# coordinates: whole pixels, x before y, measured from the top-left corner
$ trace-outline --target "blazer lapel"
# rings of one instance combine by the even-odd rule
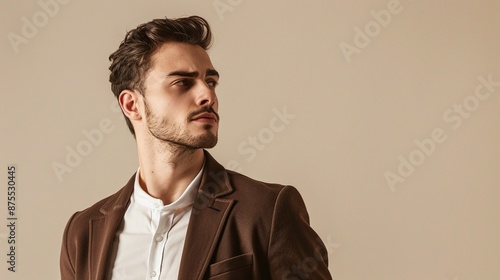
[[[196,279],[201,280],[205,274],[226,221],[234,204],[233,200],[218,198],[232,192],[232,188],[229,183],[226,170],[219,164],[205,150],[205,166],[199,190],[194,203],[187,232],[180,266],[178,279]]]
[[[89,245],[89,270],[91,274],[90,280],[91,279],[101,280],[105,278],[109,264],[109,258],[115,235],[117,229],[122,220],[127,208],[133,188],[135,173],[124,188],[107,201],[108,202],[101,207],[101,212],[103,215],[90,220]]]

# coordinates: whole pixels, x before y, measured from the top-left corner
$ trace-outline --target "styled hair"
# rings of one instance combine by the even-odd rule
[[[140,25],[136,28],[127,32],[125,38],[120,44],[118,49],[109,56],[111,64],[109,68],[111,72],[109,78],[111,85],[111,89],[117,100],[122,90],[138,90],[143,96],[145,90],[144,83],[145,77],[152,66],[151,58],[160,48],[164,43],[173,42],[179,42],[201,46],[204,50],[209,50],[212,40],[212,36],[209,24],[206,20],[198,16],[187,17],[174,19],[155,19],[151,21]],[[135,137],[135,131],[129,119],[125,116],[126,121],[130,131]]]

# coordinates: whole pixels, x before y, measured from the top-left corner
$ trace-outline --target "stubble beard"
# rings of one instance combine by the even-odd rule
[[[206,131],[202,135],[196,136],[192,135],[187,128],[187,124],[190,120],[186,118],[186,126],[183,128],[181,124],[173,124],[163,117],[163,119],[153,113],[146,102],[148,101],[144,101],[145,106],[146,120],[148,127],[148,129],[152,136],[164,143],[169,150],[178,152],[182,150],[185,151],[192,151],[198,149],[207,149],[212,148],[216,145],[218,140],[217,133],[212,133],[210,129],[214,126],[210,124],[204,124],[202,129]]]

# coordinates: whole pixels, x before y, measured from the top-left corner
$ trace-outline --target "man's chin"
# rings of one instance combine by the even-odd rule
[[[215,147],[218,141],[218,139],[217,135],[211,134],[205,134],[191,139],[184,145],[193,149],[209,149]]]
[[[198,147],[205,149],[209,149],[215,147],[218,141],[217,137],[215,136],[211,137],[213,138],[208,139],[204,139],[199,143]]]
[[[215,147],[216,145],[216,143],[212,145],[206,145],[208,146],[201,148],[204,149],[210,149]]]

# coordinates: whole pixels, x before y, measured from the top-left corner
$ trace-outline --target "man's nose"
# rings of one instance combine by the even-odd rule
[[[217,99],[215,92],[215,89],[207,84],[207,83],[203,82],[197,89],[196,101],[197,105],[202,106],[213,106],[215,103]]]

